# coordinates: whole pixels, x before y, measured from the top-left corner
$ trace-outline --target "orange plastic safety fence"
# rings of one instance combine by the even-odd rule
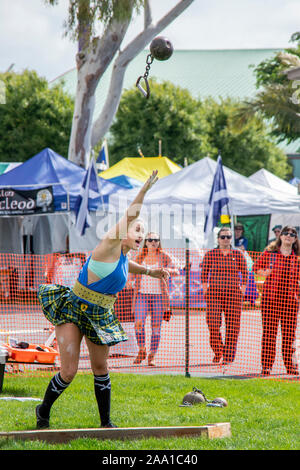
[[[121,291],[115,304],[115,312],[128,336],[128,341],[110,347],[109,366],[111,371],[213,377],[223,376],[264,377],[297,379],[300,356],[298,301],[300,273],[300,262],[297,256],[284,256],[278,253],[261,253],[232,250],[225,253],[218,249],[200,250],[174,249],[161,250],[156,256],[143,259],[137,255],[137,261],[151,268],[163,266],[170,272],[169,282],[165,283],[150,276],[130,274],[125,288]],[[54,328],[44,316],[37,298],[37,287],[43,283],[56,283],[72,288],[87,257],[87,253],[32,255],[0,254],[0,344],[17,345],[22,342],[41,347],[45,352],[45,345],[57,347],[53,336]],[[59,354],[52,363],[36,358],[28,364],[6,364],[6,372],[26,371],[36,375],[60,366]],[[87,347],[83,340],[78,369],[91,371]]]

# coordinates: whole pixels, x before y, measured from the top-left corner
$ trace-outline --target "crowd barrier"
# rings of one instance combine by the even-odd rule
[[[298,258],[286,268],[273,262],[273,272],[268,281],[259,271],[261,253],[232,250],[228,264],[225,270],[217,253],[207,250],[167,249],[173,270],[168,283],[168,295],[159,281],[147,276],[129,276],[128,282],[115,303],[115,311],[129,339],[110,348],[109,365],[111,371],[118,372],[154,374],[175,374],[204,377],[264,377],[298,379],[297,371],[300,359],[298,300]],[[16,345],[21,342],[38,345],[47,345],[57,349],[52,326],[44,316],[37,298],[37,287],[43,283],[54,283],[72,287],[89,253],[30,255],[0,254],[0,344]],[[36,361],[26,364],[6,364],[5,369],[6,374],[21,373],[41,375],[60,367],[59,354],[52,364]],[[82,341],[79,369],[83,371],[91,371],[86,343]],[[241,292],[240,283],[245,284],[245,292]]]

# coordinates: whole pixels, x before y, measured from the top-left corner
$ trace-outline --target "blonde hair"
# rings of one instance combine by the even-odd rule
[[[151,232],[148,232],[145,238],[143,246],[137,258],[137,262],[140,263],[142,263],[148,252],[148,247],[146,243],[147,239],[148,238],[150,234],[156,234],[159,238],[159,246],[158,246],[156,251],[159,253],[160,252],[162,252],[162,249],[160,237],[158,233],[153,231],[154,232],[149,231]]]

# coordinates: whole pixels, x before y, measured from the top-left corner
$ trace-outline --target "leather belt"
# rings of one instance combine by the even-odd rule
[[[78,281],[76,281],[74,286],[72,290],[76,296],[93,304],[95,304],[104,308],[112,308],[115,302],[117,297],[113,295],[103,294],[92,290],[84,286]]]

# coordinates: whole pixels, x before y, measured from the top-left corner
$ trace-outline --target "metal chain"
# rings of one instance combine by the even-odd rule
[[[144,74],[144,78],[147,78],[149,74],[150,70],[150,67],[153,62],[154,58],[152,55],[153,54],[148,54],[147,58],[146,59],[146,69]]]
[[[150,67],[154,59],[155,58],[150,54],[149,53],[146,59],[146,67],[145,72],[143,76],[138,77],[136,84],[136,85],[143,95],[148,99],[150,95],[150,89],[147,77],[148,77],[150,71]],[[140,83],[143,78],[146,86],[146,90],[142,87],[141,83]]]

